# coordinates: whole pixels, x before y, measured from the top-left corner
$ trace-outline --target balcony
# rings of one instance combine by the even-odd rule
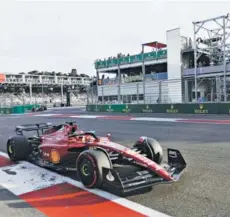
[[[150,61],[162,59],[166,59],[167,57],[167,50],[158,50],[160,51],[155,52],[157,51],[146,53],[143,54],[145,55],[140,54],[128,56],[126,56],[118,58],[113,58],[102,61],[103,60],[97,61],[96,60],[95,67],[97,69],[101,69],[113,67],[118,65],[125,65],[129,64],[140,63],[144,60],[145,62]]]
[[[211,74],[214,73],[223,73],[224,71],[224,66],[222,65],[216,65],[214,66],[210,66],[197,68],[197,75]],[[195,73],[194,68],[189,68],[191,69],[185,69],[184,72],[184,74],[182,75],[187,76],[193,76]],[[230,65],[229,63],[226,67],[226,71],[229,72],[230,72]]]

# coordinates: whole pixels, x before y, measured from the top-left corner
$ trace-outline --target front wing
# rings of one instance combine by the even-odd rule
[[[132,173],[127,174],[127,176],[121,176],[119,172],[115,169],[111,169],[103,168],[103,174],[104,186],[109,189],[117,191],[124,193],[126,193],[144,188],[150,187],[157,184],[170,183],[174,182],[179,180],[180,177],[187,165],[183,157],[179,151],[174,149],[168,149],[168,162],[164,164],[161,165],[172,178],[172,180],[170,181],[166,180],[158,175],[152,171],[148,170],[148,168],[140,168],[139,172],[138,170]]]

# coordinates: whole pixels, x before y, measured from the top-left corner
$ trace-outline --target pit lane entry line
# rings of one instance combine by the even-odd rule
[[[10,191],[21,199],[25,201],[33,207],[37,209],[41,212],[50,217],[83,217],[87,216],[96,217],[142,217],[146,216],[153,217],[170,217],[170,216],[120,197],[111,194],[98,189],[87,189],[79,182],[39,167],[24,161],[15,164],[10,161],[6,153],[0,152],[0,185]]]

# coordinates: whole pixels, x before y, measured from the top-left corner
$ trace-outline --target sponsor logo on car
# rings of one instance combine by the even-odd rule
[[[106,179],[111,182],[112,182],[116,179],[115,178],[112,174],[110,170],[106,176]]]
[[[140,185],[146,183],[145,179],[144,181],[141,181],[128,184],[129,187]]]
[[[172,158],[177,158],[177,154],[176,151],[174,151],[170,150],[169,152],[169,156]]]
[[[49,153],[45,152],[43,152],[43,156],[45,157],[49,157],[51,155]]]

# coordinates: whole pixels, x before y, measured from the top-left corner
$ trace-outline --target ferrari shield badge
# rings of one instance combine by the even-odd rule
[[[52,151],[51,149],[50,158],[51,156],[51,161],[54,163],[59,163],[60,161],[60,155],[58,151],[54,149]]]

